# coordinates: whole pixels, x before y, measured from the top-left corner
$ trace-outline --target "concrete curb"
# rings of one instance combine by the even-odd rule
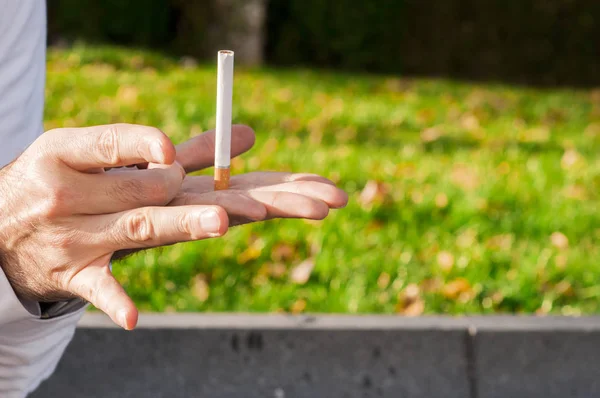
[[[212,397],[217,398],[252,397],[442,397],[446,398],[545,397],[592,397],[600,394],[600,317],[562,318],[512,317],[508,316],[452,318],[446,317],[407,318],[390,316],[319,316],[249,315],[145,314],[140,318],[139,327],[135,332],[120,331],[104,315],[88,314],[82,319],[75,337],[53,377],[41,386],[32,397]]]

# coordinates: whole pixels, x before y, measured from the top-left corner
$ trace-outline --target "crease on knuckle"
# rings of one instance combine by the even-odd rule
[[[147,210],[138,210],[129,217],[126,222],[126,230],[125,232],[128,240],[139,243],[145,244],[149,244],[155,239],[155,228],[151,216]]]
[[[180,214],[175,217],[175,226],[178,233],[185,236],[193,236],[193,230],[194,217],[189,214]]]
[[[118,166],[121,162],[118,134],[118,127],[113,125],[114,126],[109,126],[99,135],[97,145],[98,155],[102,163],[112,166]]]

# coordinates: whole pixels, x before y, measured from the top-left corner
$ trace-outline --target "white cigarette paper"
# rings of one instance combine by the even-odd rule
[[[216,137],[215,154],[215,168],[229,168],[231,157],[231,139],[232,117],[233,71],[234,73],[234,51],[224,51],[218,52],[218,70],[217,93]]]

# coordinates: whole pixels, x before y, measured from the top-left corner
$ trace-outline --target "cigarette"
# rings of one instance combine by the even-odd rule
[[[234,63],[234,51],[223,50],[218,52],[218,66],[217,99],[216,132],[215,157],[215,163],[214,186],[215,190],[225,190],[229,188],[230,174],[231,146],[232,110],[233,77]]]

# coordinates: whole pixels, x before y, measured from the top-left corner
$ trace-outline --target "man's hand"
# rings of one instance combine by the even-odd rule
[[[92,303],[125,329],[132,329],[137,322],[138,310],[109,270],[109,262],[114,252],[123,249],[138,249],[224,235],[230,223],[224,210],[217,206],[194,205],[164,208],[180,191],[185,172],[175,160],[176,151],[171,142],[163,133],[154,128],[130,125],[114,125],[79,129],[59,129],[45,133],[15,161],[0,171],[0,265],[17,294],[26,300],[54,301],[78,296]],[[116,173],[105,173],[104,169],[146,162],[151,164],[148,170],[127,169]]]
[[[230,190],[214,192],[213,187],[213,178],[208,176],[189,176],[184,180],[181,191],[169,205],[173,206],[190,205],[218,205],[224,208],[229,216],[230,226],[276,218],[293,218],[322,219],[327,216],[330,208],[341,208],[347,204],[348,197],[345,192],[337,188],[333,182],[321,176],[310,174],[299,174],[264,172],[256,172],[231,177]],[[210,131],[177,146],[177,160],[189,173],[214,165],[215,131]],[[237,156],[249,150],[255,142],[255,134],[249,127],[238,125],[232,129],[232,157]]]

